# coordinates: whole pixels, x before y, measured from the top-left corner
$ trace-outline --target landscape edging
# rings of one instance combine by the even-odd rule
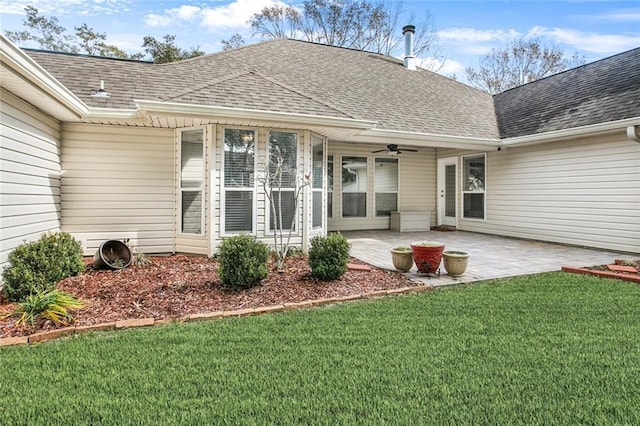
[[[56,339],[60,337],[97,331],[109,331],[127,328],[135,328],[166,325],[171,323],[190,322],[256,315],[306,308],[316,307],[333,303],[342,303],[357,300],[370,299],[392,295],[427,292],[432,291],[434,287],[429,284],[388,290],[378,290],[366,293],[288,303],[255,308],[246,308],[229,311],[218,311],[207,313],[191,314],[184,317],[156,319],[152,317],[122,320],[91,325],[74,326],[35,333],[31,335],[0,338],[0,347],[39,343]]]

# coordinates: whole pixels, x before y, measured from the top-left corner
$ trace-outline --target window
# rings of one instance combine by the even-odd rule
[[[342,157],[342,161],[341,165],[342,171],[342,215],[344,218],[357,217],[367,217],[366,205],[367,191],[367,157]]]
[[[374,181],[376,217],[390,216],[391,211],[397,211],[398,199],[398,158],[375,158]]]
[[[224,175],[223,179],[224,207],[224,233],[254,232],[254,223],[255,165],[255,134],[253,130],[231,129],[224,129]]]
[[[270,207],[270,230],[278,229],[283,230],[290,230],[292,223],[295,229],[294,221],[296,210],[296,191],[297,169],[296,165],[297,159],[297,134],[293,133],[271,132],[269,138],[269,171],[270,177],[269,182],[273,197],[274,206]]]
[[[486,179],[485,154],[474,156],[463,157],[464,176],[463,179],[463,217],[474,219],[485,219],[485,203]]]
[[[187,130],[180,131],[180,161],[179,180],[180,202],[180,232],[186,234],[203,235],[204,225],[204,199],[205,165],[205,130],[201,128],[197,129]]]
[[[314,228],[318,228],[322,227],[323,221],[323,215],[324,207],[323,203],[324,153],[324,139],[313,135],[312,140],[312,194],[312,225]]]

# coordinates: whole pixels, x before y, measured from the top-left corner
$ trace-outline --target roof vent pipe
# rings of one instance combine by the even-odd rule
[[[403,63],[405,67],[410,70],[416,70],[414,51],[413,48],[414,39],[415,27],[414,25],[407,25],[403,27],[403,32],[405,44],[405,54]]]

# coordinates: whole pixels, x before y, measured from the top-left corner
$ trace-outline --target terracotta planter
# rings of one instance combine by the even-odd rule
[[[468,263],[469,253],[460,251],[445,251],[443,254],[444,261],[444,265],[445,269],[450,276],[459,276],[463,274],[466,270]]]
[[[411,244],[414,262],[420,273],[434,274],[439,268],[442,259],[442,255],[445,247],[443,243],[436,241],[425,241],[421,242],[416,242]]]
[[[412,268],[413,264],[413,256],[411,248],[407,247],[391,249],[392,261],[395,268],[399,270],[404,272],[408,271]]]

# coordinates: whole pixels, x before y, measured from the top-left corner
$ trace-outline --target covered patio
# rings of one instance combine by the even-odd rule
[[[631,254],[504,237],[461,231],[398,232],[386,230],[373,230],[371,231],[349,231],[343,233],[351,245],[351,255],[361,260],[378,267],[393,270],[390,251],[393,247],[408,246],[414,241],[436,240],[445,244],[445,250],[464,251],[470,253],[467,270],[464,275],[457,277],[448,276],[442,264],[440,276],[432,277],[418,274],[415,266],[406,274],[414,279],[437,286],[466,283],[476,281],[560,270],[563,265],[583,267],[611,263],[617,258],[629,259],[634,258]]]

